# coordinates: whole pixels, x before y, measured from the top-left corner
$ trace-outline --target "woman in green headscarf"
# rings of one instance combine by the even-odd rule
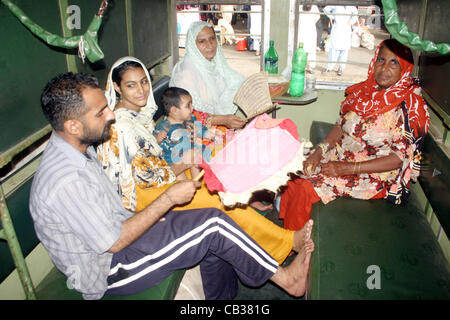
[[[176,65],[173,70],[171,80],[169,85],[183,88],[189,92],[193,100],[193,106],[197,112],[196,117],[203,122],[206,126],[217,125],[222,125],[231,129],[235,129],[243,127],[247,121],[234,115],[237,111],[237,107],[233,102],[234,97],[238,89],[245,78],[245,76],[233,70],[226,61],[220,45],[217,41],[213,25],[202,21],[192,22],[187,32],[186,47],[186,54]]]

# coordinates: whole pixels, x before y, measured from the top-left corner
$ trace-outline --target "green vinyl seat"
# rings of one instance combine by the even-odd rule
[[[83,300],[82,295],[68,286],[67,281],[67,277],[54,267],[36,289],[36,295],[38,300]],[[175,296],[185,272],[185,270],[180,270],[173,273],[159,284],[135,294],[123,296],[104,296],[101,300],[172,300]]]
[[[316,244],[311,263],[308,299],[450,299],[450,270],[449,265],[424,214],[420,212],[412,205],[404,206],[391,204],[384,200],[364,200],[341,198],[324,205],[320,202],[314,205],[312,215],[314,222],[313,238]],[[378,268],[379,282],[376,282],[374,268]]]

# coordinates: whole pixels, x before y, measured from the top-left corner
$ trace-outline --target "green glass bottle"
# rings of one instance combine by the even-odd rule
[[[296,50],[293,56],[292,61],[292,71],[290,85],[289,90],[289,94],[292,96],[299,97],[303,95],[305,86],[305,72],[307,61],[307,54],[303,48],[303,43],[299,43],[299,47]]]
[[[274,40],[270,40],[269,42],[270,46],[265,55],[265,71],[271,74],[277,74],[278,72],[278,55],[275,49],[274,44]]]

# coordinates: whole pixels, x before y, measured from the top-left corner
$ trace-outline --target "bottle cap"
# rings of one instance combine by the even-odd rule
[[[298,46],[301,47],[303,47],[303,42],[299,42]]]
[[[270,46],[273,46],[274,44],[274,40],[270,40],[269,43]]]

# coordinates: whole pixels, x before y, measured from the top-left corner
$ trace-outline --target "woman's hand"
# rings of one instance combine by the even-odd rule
[[[303,171],[305,175],[309,176],[313,174],[316,170],[316,169],[320,164],[320,162],[322,158],[322,151],[319,147],[313,151],[313,153],[304,161],[303,166]]]
[[[214,125],[223,125],[231,129],[237,129],[241,128],[245,125],[247,121],[244,119],[231,114],[229,115],[217,115],[213,116],[212,123]]]
[[[330,162],[323,164],[322,164],[320,173],[326,176],[335,177],[354,174],[354,168],[358,166],[358,163],[353,162],[335,161],[330,161]]]
[[[329,162],[324,164],[322,164],[320,173],[326,176],[335,177],[341,176],[341,169],[340,162],[334,161]]]

